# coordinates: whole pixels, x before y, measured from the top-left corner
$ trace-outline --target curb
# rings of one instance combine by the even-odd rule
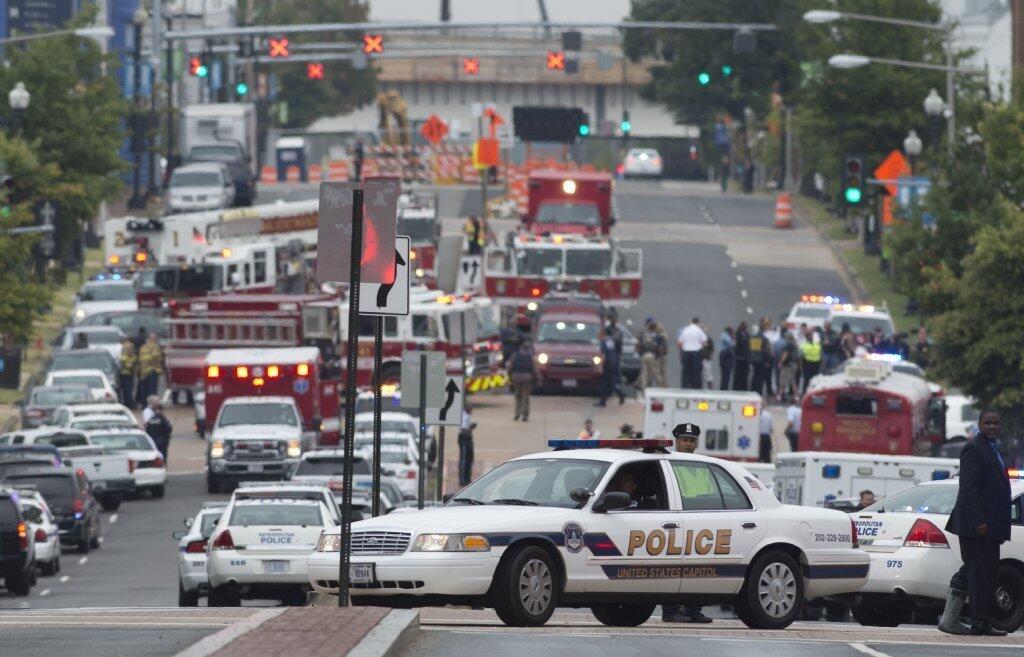
[[[366,634],[355,647],[348,652],[347,657],[393,657],[402,650],[419,630],[419,611],[395,609],[390,611],[385,618]]]
[[[285,612],[288,608],[282,607],[262,610],[211,635],[207,636],[184,650],[178,653],[173,657],[207,657],[228,645],[242,635],[257,628],[266,622]]]
[[[858,274],[852,268],[846,260],[837,244],[825,235],[818,225],[803,218],[797,206],[793,203],[793,218],[803,225],[814,231],[820,241],[830,249],[840,266],[841,270],[840,275],[847,284],[853,295],[854,303],[862,303],[869,296],[867,290]]]

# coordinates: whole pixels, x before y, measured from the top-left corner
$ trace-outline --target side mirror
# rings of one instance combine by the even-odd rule
[[[632,501],[630,495],[624,492],[613,491],[606,493],[593,504],[593,512],[600,513],[628,508]]]
[[[187,517],[183,519],[183,523],[185,527],[190,528],[192,527],[193,522],[193,518],[189,517]]]
[[[186,536],[187,532],[183,530],[177,530],[172,533],[172,537],[176,540],[180,540]]]
[[[579,487],[571,490],[569,495],[572,500],[578,503],[582,504],[589,500],[591,494],[589,490],[585,488]]]

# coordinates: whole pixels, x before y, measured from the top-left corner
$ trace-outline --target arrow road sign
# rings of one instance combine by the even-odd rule
[[[410,251],[410,238],[406,236],[397,236],[395,240],[395,271],[393,283],[360,283],[359,313],[366,315],[399,315],[404,316],[409,314],[409,302],[410,278],[409,273]]]
[[[444,404],[446,379],[446,357],[444,352],[438,351],[431,351],[427,352],[407,350],[402,353],[401,380],[401,408],[406,409],[418,409],[420,397],[420,365],[421,355],[427,354],[426,400],[429,415],[430,409],[434,409],[435,415]]]
[[[459,375],[446,375],[443,390],[445,394],[443,402],[438,408],[429,404],[426,413],[426,424],[431,425],[446,425],[457,426],[461,425],[464,403],[465,386],[463,377]]]
[[[461,257],[458,274],[457,288],[459,292],[469,292],[479,290],[482,286],[482,257],[478,255],[465,255]]]

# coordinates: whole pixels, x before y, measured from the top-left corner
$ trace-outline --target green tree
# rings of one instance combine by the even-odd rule
[[[355,70],[348,61],[329,61],[324,63],[324,80],[308,80],[305,63],[285,63],[275,65],[273,69],[279,80],[278,99],[288,103],[287,127],[303,127],[322,117],[343,114],[369,102],[375,96],[376,78],[371,64],[362,70]],[[256,0],[257,25],[350,22],[364,22],[368,20],[368,4],[354,0],[307,0],[303,2],[278,2],[274,0]],[[292,43],[330,41],[361,46],[362,35],[357,33],[296,35],[290,39]]]

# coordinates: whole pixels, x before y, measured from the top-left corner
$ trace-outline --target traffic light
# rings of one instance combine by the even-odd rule
[[[480,63],[478,58],[472,57],[464,57],[462,61],[462,70],[465,75],[478,75]]]
[[[620,123],[620,129],[624,137],[628,137],[630,133],[631,129],[631,125],[630,118],[628,110],[623,110],[623,117]]]
[[[565,70],[565,53],[562,51],[548,51],[546,59],[546,66],[548,70]]]
[[[706,86],[710,84],[711,80],[711,75],[706,71],[701,71],[697,76],[698,83],[702,86]]]
[[[588,123],[580,123],[578,127],[578,134],[582,137],[588,136],[590,133],[590,128]]]
[[[325,71],[323,63],[317,62],[311,62],[306,65],[307,80],[320,80],[324,79]]]
[[[363,37],[362,52],[367,55],[378,54],[383,54],[384,43],[383,40],[383,34],[364,34]]]
[[[238,97],[243,97],[247,95],[249,89],[248,85],[244,82],[238,82],[235,86],[235,92]]]
[[[731,65],[725,64],[721,66],[721,72],[724,77],[728,77],[732,75],[733,69]]]
[[[845,159],[843,193],[843,197],[847,204],[853,206],[859,205],[863,200],[865,188],[864,167],[864,157],[848,155]]]
[[[198,56],[189,58],[189,74],[199,78],[206,78],[209,73],[209,68],[203,58]]]
[[[290,56],[289,39],[286,37],[281,37],[277,38],[271,37],[268,41],[268,46],[269,56],[272,58],[287,58]]]

